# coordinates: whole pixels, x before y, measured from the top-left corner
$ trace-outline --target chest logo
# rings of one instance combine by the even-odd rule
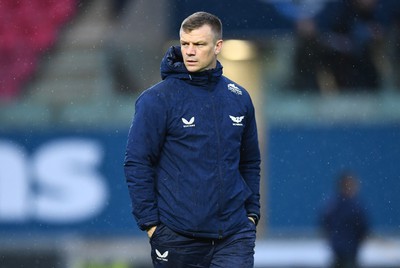
[[[195,117],[191,117],[193,118],[190,118],[190,120],[188,120],[184,118],[182,118],[183,126],[184,128],[191,127],[195,127],[194,120],[195,122]]]
[[[234,93],[238,95],[242,95],[242,92],[235,84],[231,83],[227,85],[228,89],[229,90]]]
[[[242,122],[244,118],[244,116],[240,116],[236,117],[236,116],[229,115],[229,116],[233,123],[233,126],[243,126]]]

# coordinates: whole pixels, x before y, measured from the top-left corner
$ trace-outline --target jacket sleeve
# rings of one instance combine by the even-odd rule
[[[132,204],[132,212],[140,229],[145,231],[148,227],[159,224],[159,220],[157,202],[155,190],[155,169],[164,140],[166,125],[166,117],[165,106],[159,95],[150,88],[142,94],[136,102],[135,109],[135,114],[129,131],[125,156],[124,165],[125,176]]]
[[[254,106],[249,98],[250,106],[249,104],[248,114],[246,118],[246,127],[243,134],[241,148],[241,152],[239,168],[241,174],[247,184],[251,190],[252,194],[247,200],[245,205],[246,207],[247,215],[250,216],[255,217],[258,223],[260,216],[260,168],[261,160],[258,139],[257,128],[255,116]]]

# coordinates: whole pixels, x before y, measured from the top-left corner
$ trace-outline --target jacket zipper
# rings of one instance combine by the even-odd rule
[[[221,158],[221,154],[220,149],[221,151],[220,131],[218,123],[218,115],[216,110],[216,106],[215,99],[212,89],[210,88],[209,90],[211,101],[213,113],[213,117],[216,134],[217,138],[216,137],[217,145],[217,165],[218,169],[219,187],[218,192],[219,194],[217,203],[218,207],[218,215],[220,216],[222,213],[221,203],[223,192],[224,187],[223,186],[223,182],[221,166],[220,160]],[[218,235],[218,239],[222,239],[223,235],[223,230],[222,226],[219,226]]]

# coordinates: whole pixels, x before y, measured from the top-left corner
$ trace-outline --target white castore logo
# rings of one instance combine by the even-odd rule
[[[195,122],[195,117],[193,117],[189,120],[188,120],[184,118],[182,118],[182,121],[184,125],[183,126],[184,128],[191,127],[195,127],[194,120]]]
[[[156,255],[157,255],[157,259],[163,261],[168,261],[167,256],[168,258],[168,253],[170,252],[166,251],[162,254],[158,251],[160,250],[155,249]]]
[[[229,116],[232,121],[234,126],[243,126],[242,121],[244,118],[244,116],[239,116],[237,117],[230,115]]]
[[[227,85],[228,86],[228,90],[229,90],[234,93],[238,95],[242,95],[242,92],[235,84],[232,83]]]

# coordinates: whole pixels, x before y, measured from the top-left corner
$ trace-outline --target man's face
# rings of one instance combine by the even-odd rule
[[[222,46],[222,40],[215,41],[215,37],[209,25],[204,25],[199,28],[193,30],[190,32],[186,32],[181,29],[180,32],[180,38],[181,50],[185,66],[189,72],[199,72],[216,67],[217,55],[220,51]]]

